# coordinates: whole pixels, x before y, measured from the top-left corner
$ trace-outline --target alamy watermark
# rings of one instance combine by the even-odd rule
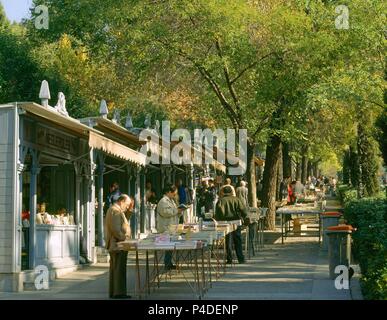
[[[335,10],[336,14],[340,14],[336,17],[335,21],[335,25],[336,29],[343,30],[341,29],[348,30],[349,28],[349,8],[345,5],[340,5],[335,8]]]
[[[43,5],[39,5],[34,8],[35,18],[35,28],[39,30],[44,29],[46,30],[49,29],[49,10],[47,6]],[[335,25],[336,29],[343,30],[349,30],[349,10],[348,6],[344,5],[340,5],[335,7],[335,11],[338,15],[335,20]],[[309,7],[309,1],[306,6]]]
[[[338,274],[339,274],[336,278],[334,282],[335,288],[338,290],[344,290],[342,289],[348,290],[349,288],[349,269],[347,266],[343,265],[339,265],[335,267],[335,273]]]
[[[39,30],[44,29],[46,30],[49,29],[49,10],[47,6],[43,5],[39,5],[35,7],[34,12],[36,14],[35,19],[35,28]]]
[[[169,121],[162,121],[162,135],[160,136],[157,130],[151,129],[146,129],[142,130],[139,136],[139,140],[147,143],[142,146],[140,152],[147,156],[147,163],[158,164],[171,164],[200,165],[204,164],[208,165],[213,164],[215,160],[223,165],[229,164],[228,175],[242,175],[246,172],[247,158],[247,129],[241,129],[237,132],[233,129],[227,129],[226,133],[223,129],[217,129],[213,131],[210,129],[195,129],[192,136],[190,132],[186,129],[176,129],[171,133]],[[213,156],[215,152],[214,148],[216,145],[216,158]]]
[[[36,276],[37,275],[34,282],[36,290],[48,290],[49,288],[49,271],[47,266],[43,265],[39,265],[34,269],[35,271]]]

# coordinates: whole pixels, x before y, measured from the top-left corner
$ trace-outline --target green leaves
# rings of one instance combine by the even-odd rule
[[[362,272],[362,278],[363,292],[367,299],[376,299],[383,300],[387,299],[387,199],[365,198],[360,200],[355,200],[348,202],[345,206],[345,217],[348,222],[358,229],[353,235],[354,245],[354,252],[355,256],[359,262]]]
[[[6,16],[4,10],[3,6],[0,2],[0,29],[4,28],[9,27],[9,21]]]

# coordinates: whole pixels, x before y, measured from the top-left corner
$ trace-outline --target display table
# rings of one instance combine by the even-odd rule
[[[160,287],[161,278],[165,274],[165,281],[175,272],[181,274],[192,291],[198,299],[201,299],[208,288],[209,281],[208,278],[211,271],[210,263],[210,256],[207,243],[199,241],[173,241],[165,243],[157,243],[145,239],[137,241],[127,241],[118,243],[118,247],[122,250],[130,251],[134,251],[136,256],[136,278],[135,295],[140,298],[144,295],[149,295],[152,287]],[[162,258],[166,251],[171,251],[174,257],[176,264],[176,270],[165,270],[162,266]],[[141,277],[139,257],[140,253],[145,255],[145,284],[141,285]],[[149,252],[153,252],[153,264],[149,258]],[[187,276],[193,274],[193,280]]]
[[[283,207],[275,211],[281,216],[281,237],[282,245],[284,242],[284,238],[289,237],[309,237],[314,236],[318,237],[320,244],[321,238],[321,217],[322,209],[313,206],[303,205],[293,205],[289,206]],[[314,216],[318,222],[318,231],[314,230],[305,230],[295,233],[291,226],[291,221],[295,218],[302,218],[305,216]]]
[[[151,234],[147,238],[139,240],[131,240],[120,242],[118,244],[119,249],[135,253],[136,277],[135,294],[139,299],[144,295],[149,295],[152,288],[160,287],[160,283],[163,276],[166,282],[173,274],[178,274],[182,275],[187,284],[198,299],[201,299],[212,283],[212,271],[216,272],[217,278],[220,274],[220,269],[225,270],[226,264],[226,253],[225,238],[226,234],[235,230],[242,223],[239,221],[229,221],[231,222],[206,223],[201,231],[185,233],[185,235]],[[162,258],[166,251],[172,252],[176,265],[176,270],[165,270],[163,266]],[[139,254],[145,255],[145,282],[142,286]],[[211,256],[215,257],[216,263],[212,264]],[[153,255],[153,261],[148,257],[151,252]],[[165,241],[160,241],[163,237],[169,239]]]
[[[247,225],[246,235],[245,246],[246,255],[251,259],[251,255],[255,256],[255,252],[263,248],[264,241],[263,236],[265,213],[264,215],[260,208],[250,208],[248,213],[249,225]]]

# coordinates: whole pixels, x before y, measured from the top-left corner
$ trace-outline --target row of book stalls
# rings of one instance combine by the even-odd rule
[[[138,238],[150,232],[156,232],[155,216],[150,204],[146,200],[146,181],[151,183],[157,195],[161,197],[163,184],[181,181],[193,191],[200,184],[203,177],[212,176],[220,186],[226,174],[226,167],[215,160],[210,165],[180,164],[154,164],[147,162],[147,156],[139,150],[148,143],[139,139],[140,129],[121,126],[117,120],[109,120],[104,112],[98,117],[75,119],[68,115],[63,104],[51,108],[43,98],[41,103],[11,103],[0,106],[0,291],[22,291],[26,284],[35,280],[37,268],[48,268],[51,278],[75,270],[83,263],[97,263],[97,248],[104,245],[103,221],[104,211],[104,202],[110,186],[113,182],[118,182],[121,192],[126,193],[135,199],[135,212],[131,218],[132,236]],[[187,220],[196,215],[195,198]]]

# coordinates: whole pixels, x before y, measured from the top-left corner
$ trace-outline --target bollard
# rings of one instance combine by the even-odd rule
[[[329,275],[332,280],[336,279],[337,275],[335,271],[336,266],[340,265],[344,265],[349,267],[350,263],[351,251],[351,236],[353,228],[349,225],[340,225],[338,226],[328,227],[327,234],[329,241],[328,251],[329,267]]]
[[[336,226],[339,224],[339,220],[342,214],[338,212],[326,212],[321,215],[322,221],[323,238],[322,247],[323,250],[326,251],[328,250],[328,242],[329,242],[327,234],[327,228],[332,226]]]

